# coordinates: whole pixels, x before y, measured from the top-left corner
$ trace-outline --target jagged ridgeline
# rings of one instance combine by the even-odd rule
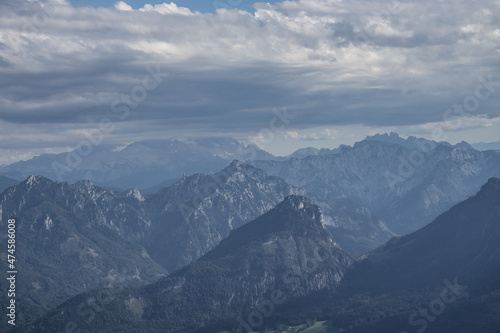
[[[118,192],[97,187],[89,181],[82,181],[72,184],[54,182],[41,176],[31,177],[5,191],[0,200],[3,221],[12,216],[18,217],[19,263],[23,265],[25,274],[20,276],[19,284],[25,286],[17,296],[23,306],[19,311],[19,323],[26,323],[71,297],[84,291],[102,287],[139,285],[151,282],[192,262],[213,248],[233,230],[270,210],[290,194],[305,195],[306,191],[288,184],[278,177],[266,175],[264,171],[238,161],[233,161],[227,168],[213,175],[198,174],[184,177],[168,187],[153,195],[144,196],[136,189]],[[382,244],[393,235],[382,223],[368,211],[345,198],[326,202],[315,199],[325,213],[323,220],[329,231],[338,234],[338,244],[352,252],[361,253]]]
[[[16,300],[18,304],[16,322],[20,325],[35,319],[72,296],[87,290],[122,284],[135,285],[150,283],[167,274],[165,269],[152,260],[145,248],[138,241],[148,232],[144,212],[140,206],[140,201],[130,192],[119,194],[95,187],[87,181],[82,181],[72,185],[54,182],[41,176],[32,177],[4,191],[0,199],[0,225],[5,229],[9,218],[16,217],[16,258],[18,267]],[[1,290],[6,290],[6,280],[1,278],[0,283]]]
[[[18,323],[22,326],[42,317],[31,329],[60,330],[64,320],[69,328],[106,331],[116,324],[117,331],[185,331],[260,330],[310,322],[317,318],[329,319],[328,327],[349,332],[363,332],[375,327],[380,331],[417,330],[426,322],[428,331],[445,330],[457,312],[461,318],[478,319],[479,311],[465,311],[468,307],[479,306],[486,313],[482,327],[488,331],[497,323],[499,267],[498,256],[498,180],[487,178],[500,175],[500,155],[498,151],[478,152],[465,143],[454,145],[392,135],[370,137],[352,147],[344,146],[334,150],[303,149],[286,159],[260,155],[264,159],[244,162],[226,160],[241,153],[231,142],[207,143],[207,147],[217,147],[227,167],[213,174],[196,174],[162,182],[147,195],[136,189],[117,191],[100,187],[86,180],[71,184],[53,181],[42,176],[29,176],[22,181],[0,177],[0,225],[5,226],[8,218],[17,218],[18,263],[23,269],[18,276]],[[467,285],[470,298],[457,297],[440,317],[446,324],[436,324],[418,312],[410,325],[408,319],[419,305],[427,306],[446,285],[443,281],[460,286]],[[150,142],[129,146],[125,152],[163,150],[163,142]],[[385,223],[401,233],[418,230],[410,235],[395,238],[373,251],[395,235]],[[20,172],[35,167],[30,163],[18,164]],[[173,151],[187,143],[176,142],[164,152]],[[233,147],[232,153],[223,154],[227,144]],[[0,286],[5,289],[7,281],[1,281]],[[201,143],[189,143],[190,149]]]
[[[382,219],[390,230],[401,235],[416,231],[434,220],[440,214],[479,191],[482,185],[491,177],[500,177],[500,151],[477,151],[465,142],[454,145],[411,137],[405,140],[393,133],[391,136],[378,135],[356,143],[353,147],[345,146],[329,154],[318,154],[298,159],[294,158],[283,161],[267,160],[259,160],[250,162],[270,175],[279,176],[291,184],[306,189],[309,193],[325,201],[341,197],[345,197],[368,209],[375,215]]]
[[[288,196],[278,206],[262,216],[234,231],[215,248],[194,263],[151,285],[119,291],[109,291],[112,298],[105,306],[105,310],[95,314],[91,322],[86,321],[87,317],[79,315],[77,309],[93,293],[87,293],[66,302],[34,325],[37,332],[48,332],[60,330],[69,322],[74,322],[80,327],[95,332],[115,331],[128,332],[163,332],[184,331],[191,332],[204,326],[203,331],[216,331],[220,326],[235,330],[255,325],[251,312],[263,305],[263,311],[271,311],[285,302],[320,291],[332,292],[336,289],[352,259],[349,255],[337,247],[330,234],[321,223],[321,211],[306,198],[299,196]]]
[[[234,231],[216,247],[195,262],[152,284],[136,288],[96,291],[80,295],[66,302],[35,323],[32,329],[37,332],[57,331],[69,323],[75,328],[98,332],[172,332],[273,331],[293,325],[312,323],[318,318],[328,321],[322,332],[410,332],[419,330],[433,332],[498,332],[500,318],[496,312],[500,305],[500,180],[492,178],[476,195],[452,208],[426,227],[407,236],[394,238],[385,245],[355,261],[350,255],[339,249],[322,223],[321,210],[304,197],[290,196],[269,212]],[[106,296],[102,311],[89,311],[99,292]],[[89,312],[77,311],[83,305]]]

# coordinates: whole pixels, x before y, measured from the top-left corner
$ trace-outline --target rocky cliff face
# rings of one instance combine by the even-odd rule
[[[55,330],[70,320],[94,332],[103,332],[111,329],[126,332],[136,332],[157,330],[170,331],[193,331],[203,326],[204,332],[217,331],[218,327],[247,330],[260,327],[260,322],[255,316],[271,316],[274,309],[285,302],[320,291],[332,291],[336,289],[345,271],[352,261],[349,255],[338,248],[321,222],[321,211],[306,198],[299,196],[288,196],[275,208],[253,221],[230,233],[228,238],[196,262],[149,286],[119,292],[107,306],[106,312],[96,314],[96,318],[89,324],[82,318],[78,318],[75,308],[86,296],[75,298],[64,304],[35,325],[40,333]]]
[[[151,282],[166,274],[166,270],[152,260],[144,247],[131,239],[140,237],[146,227],[143,213],[138,206],[140,200],[126,194],[117,194],[97,188],[85,181],[72,185],[53,182],[41,176],[31,177],[3,192],[0,199],[0,227],[6,231],[8,218],[16,218],[16,260],[19,272],[17,284],[19,288],[16,298],[21,305],[18,310],[18,322],[22,323],[36,318],[55,305],[74,295],[90,289],[123,284],[138,285]],[[2,278],[0,286],[7,291],[6,280]],[[7,244],[7,233],[3,232],[2,244]],[[7,262],[6,252],[2,252],[6,256],[1,259]]]
[[[195,260],[213,248],[224,238],[228,236],[230,231],[241,226],[271,209],[286,196],[292,194],[305,194],[304,190],[291,186],[278,177],[268,176],[261,170],[234,160],[227,168],[213,175],[206,175],[198,174],[184,178],[168,188],[162,190],[147,200],[146,205],[151,214],[153,237],[148,246],[152,256],[170,270],[175,270]]]
[[[366,208],[381,218],[391,230],[399,234],[405,234],[416,230],[429,223],[440,214],[478,191],[482,185],[491,177],[500,177],[500,152],[496,151],[479,152],[466,145],[454,146],[415,139],[403,145],[389,140],[377,140],[373,138],[358,143],[351,147],[345,147],[336,154],[313,156],[285,161],[256,161],[251,163],[272,175],[280,176],[289,183],[303,188],[323,200],[346,197]]]
[[[34,286],[32,292],[21,294],[20,298],[33,303],[33,309],[26,307],[28,313],[34,316],[42,313],[55,303],[60,302],[77,293],[97,287],[124,283],[132,285],[149,282],[162,274],[174,271],[194,261],[212,249],[231,232],[270,210],[288,195],[306,195],[306,191],[288,184],[280,178],[267,175],[264,171],[235,160],[227,168],[213,175],[198,174],[183,178],[172,185],[151,196],[143,196],[136,188],[119,193],[101,188],[86,180],[71,185],[52,181],[41,176],[31,177],[5,191],[0,200],[3,222],[12,216],[19,219],[22,254],[19,260],[27,265],[30,273],[24,283]],[[356,254],[376,248],[392,235],[384,226],[382,222],[365,209],[347,199],[327,202],[314,198],[325,213],[322,221],[334,235],[338,236],[341,247]],[[65,286],[52,293],[53,288],[61,283]],[[85,267],[80,274],[79,267]]]

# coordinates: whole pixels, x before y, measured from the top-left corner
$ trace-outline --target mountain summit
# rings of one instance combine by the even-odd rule
[[[18,184],[10,187],[0,195],[0,227],[7,231],[7,220],[16,217],[16,262],[21,269],[17,281],[20,287],[16,292],[16,299],[21,305],[17,312],[19,325],[35,319],[58,304],[86,290],[106,287],[125,283],[129,285],[141,285],[155,281],[168,272],[150,258],[145,249],[134,238],[147,230],[145,214],[140,212],[140,202],[132,197],[96,187],[90,181],[82,181],[72,185],[52,181],[42,176],[30,176]],[[0,286],[3,290],[8,290],[8,281],[2,278]],[[6,293],[2,293],[0,300],[3,304],[7,304]],[[4,328],[5,322],[0,324],[0,332]]]
[[[0,174],[14,179],[23,179],[32,174],[38,174],[43,175],[53,180],[75,182],[85,178],[90,179],[96,184],[109,188],[126,189],[132,187],[145,189],[167,180],[180,178],[183,174],[206,173],[216,172],[227,165],[231,160],[268,159],[275,157],[254,145],[245,145],[233,139],[225,138],[204,138],[188,140],[146,140],[132,143],[122,149],[113,146],[99,145],[92,147],[90,155],[82,156],[77,150],[65,153],[40,155],[26,161],[17,162],[7,166],[0,167]]]
[[[227,239],[196,262],[149,286],[126,290],[116,295],[103,312],[96,313],[96,317],[90,324],[77,316],[77,308],[85,296],[77,297],[64,304],[36,324],[39,333],[63,329],[69,319],[78,323],[79,327],[95,332],[103,332],[111,329],[124,332],[179,331],[194,331],[203,326],[203,332],[217,332],[223,329],[249,331],[260,326],[253,314],[260,313],[271,314],[278,305],[322,290],[335,290],[345,271],[352,261],[351,257],[336,246],[331,236],[322,226],[320,209],[303,196],[288,196],[279,205],[260,217],[231,233]]]
[[[262,241],[268,239],[271,235],[281,233],[293,233],[294,235],[305,236],[307,235],[321,238],[322,242],[330,243],[334,244],[331,234],[325,229],[322,223],[322,214],[318,206],[314,205],[309,199],[303,196],[292,195],[288,196],[272,210],[263,216],[231,232],[228,238],[223,240],[216,248],[200,259],[204,260],[225,254],[230,254],[243,246],[250,244],[256,241]]]

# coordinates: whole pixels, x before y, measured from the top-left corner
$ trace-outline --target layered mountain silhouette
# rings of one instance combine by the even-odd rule
[[[87,316],[79,316],[77,309],[92,293],[79,296],[65,303],[35,324],[37,332],[59,331],[69,320],[80,327],[95,332],[119,331],[123,332],[182,331],[192,332],[202,327],[204,332],[217,331],[221,327],[245,330],[260,325],[252,315],[256,310],[270,317],[275,308],[287,301],[305,296],[318,291],[333,292],[337,287],[345,271],[352,261],[349,255],[337,247],[331,236],[321,222],[322,212],[306,198],[299,196],[288,196],[275,208],[257,219],[230,233],[229,237],[197,261],[161,280],[145,287],[124,290],[117,292],[109,291],[113,296],[104,311],[96,313],[89,323]]]
[[[116,190],[134,187],[143,190],[148,194],[153,194],[186,175],[217,172],[228,165],[234,159],[250,162],[270,175],[282,178],[290,184],[307,190],[308,194],[326,202],[340,198],[346,198],[368,210],[383,221],[391,231],[401,235],[417,230],[457,203],[476,193],[489,177],[500,177],[500,152],[492,150],[481,152],[464,142],[455,145],[412,137],[404,139],[395,133],[370,136],[352,147],[343,145],[334,149],[303,148],[286,157],[276,157],[262,150],[253,144],[245,145],[233,139],[219,138],[184,140],[151,140],[136,142],[124,147],[107,146],[96,142],[89,156],[80,156],[78,151],[59,154],[47,154],[0,168],[0,175],[20,181],[33,174],[47,177],[53,180],[75,182],[84,179],[89,179],[99,186]],[[411,212],[410,219],[402,212]]]
[[[429,225],[409,235],[393,238],[383,246],[356,260],[337,246],[330,233],[326,232],[322,211],[308,199],[297,195],[288,196],[278,205],[260,217],[232,231],[220,244],[193,263],[147,286],[93,291],[72,298],[33,324],[32,331],[41,332],[59,331],[69,323],[75,328],[97,332],[117,331],[128,332],[220,332],[225,330],[247,332],[254,330],[277,329],[318,318],[329,321],[330,330],[349,332],[414,332],[418,331],[441,332],[496,332],[500,326],[500,317],[496,312],[500,305],[500,179],[492,178],[476,194],[441,215]],[[106,295],[98,305],[96,295]]]
[[[394,238],[381,247],[356,261],[348,270],[335,294],[325,295],[312,295],[291,304],[277,315],[276,322],[291,322],[298,317],[298,313],[307,318],[323,317],[331,320],[332,329],[346,332],[498,332],[500,328],[500,317],[497,312],[500,307],[500,179],[491,178],[477,194],[453,207],[427,226],[409,235]]]
[[[144,196],[136,189],[116,192],[98,187],[88,181],[80,181],[72,185],[52,181],[42,176],[30,177],[5,191],[0,199],[3,225],[8,218],[15,217],[19,220],[20,265],[26,266],[26,274],[20,281],[27,286],[18,296],[23,303],[26,315],[19,320],[25,322],[38,316],[57,304],[83,291],[105,286],[142,284],[154,281],[160,276],[176,270],[194,261],[212,249],[232,231],[270,210],[290,194],[305,195],[306,191],[290,185],[280,178],[266,175],[264,171],[235,160],[227,168],[213,175],[196,174],[182,179],[153,195]],[[323,220],[331,233],[339,232],[340,246],[355,253],[371,250],[384,242],[392,235],[379,220],[368,211],[345,199],[341,202],[320,203],[322,208],[327,214]]]
[[[195,260],[214,247],[223,239],[228,236],[230,231],[241,226],[268,211],[290,194],[307,195],[306,191],[288,184],[280,178],[267,175],[264,171],[239,161],[233,161],[227,168],[213,175],[198,174],[184,178],[146,200],[146,207],[151,213],[153,238],[146,245],[154,258],[170,271],[177,269]],[[313,201],[320,206],[325,216],[325,223],[331,232],[339,234],[339,246],[346,250],[358,254],[374,249],[385,242],[393,235],[380,220],[366,209],[346,199],[338,199],[327,202],[314,198]]]
[[[270,175],[278,175],[291,184],[305,189],[322,200],[328,200],[345,197],[368,209],[383,220],[390,230],[400,235],[415,231],[433,221],[438,215],[477,192],[490,177],[500,177],[500,151],[478,152],[465,143],[454,145],[411,137],[405,140],[395,134],[374,136],[357,143],[352,147],[345,146],[334,154],[312,156],[284,161],[263,160],[251,162],[255,166],[264,170]]]
[[[211,175],[197,174],[182,179],[147,199],[145,206],[150,213],[152,237],[147,243],[148,249],[154,259],[159,262],[170,271],[177,269],[197,259],[217,245],[220,241],[228,236],[230,231],[243,225],[268,211],[290,194],[305,194],[304,190],[291,186],[280,178],[266,175],[264,171],[238,161],[234,161],[220,172]]]
[[[92,147],[90,153],[81,154],[78,150],[65,153],[40,155],[26,161],[17,162],[7,166],[0,167],[0,174],[15,179],[22,180],[31,175],[42,175],[56,181],[66,181],[71,183],[84,179],[88,179],[103,187],[120,189],[135,188],[146,189],[168,180],[181,178],[183,174],[206,173],[213,173],[223,168],[234,159],[242,160],[275,158],[253,144],[245,145],[233,139],[221,138],[209,138],[186,140],[150,140],[134,142],[124,147],[119,147],[101,144],[102,138],[90,138],[86,141]]]
[[[21,181],[16,180],[21,173],[48,165],[66,155],[46,156],[2,170],[14,178],[0,177],[0,225],[5,226],[8,218],[17,218],[18,265],[24,269],[18,277],[19,325],[23,325],[61,305],[31,327],[32,331],[144,331],[201,332],[282,330],[287,326],[327,319],[330,330],[349,332],[448,332],[500,332],[500,226],[500,180],[489,177],[500,176],[500,151],[476,151],[466,143],[453,145],[414,138],[403,139],[394,134],[369,137],[351,147],[345,145],[334,150],[302,149],[290,158],[276,158],[259,152],[250,155],[263,158],[249,163],[230,159],[243,154],[236,141],[180,142],[151,141],[133,144],[120,151],[103,146],[71,176],[77,181],[95,165],[108,188],[113,187],[109,179],[132,179],[138,174],[150,178],[148,196],[136,189],[116,191],[100,187],[85,179],[72,184],[56,182],[42,176],[30,176]],[[170,158],[193,162],[191,171],[198,170],[197,160],[185,157],[200,147],[206,150],[207,170],[225,168],[213,174],[176,175],[170,179],[167,164],[179,171],[185,166],[171,163]],[[386,225],[400,234],[413,233],[387,240],[395,235]],[[104,156],[110,157],[105,164],[96,163]],[[6,279],[0,285],[5,291]],[[0,301],[8,301],[3,293]]]
[[[485,284],[500,287],[500,179],[491,178],[476,195],[462,202],[440,216],[429,225],[411,234],[405,236],[394,238],[385,245],[370,253],[353,267],[354,274],[350,282],[357,280],[356,285],[357,290],[364,288],[368,290],[393,291],[402,289],[407,290],[442,284],[443,280],[447,278],[460,277],[460,281],[468,284],[478,286]]]
[[[424,228],[407,236],[394,238],[385,245],[354,262],[350,256],[337,247],[330,234],[325,230],[320,209],[302,196],[288,196],[278,206],[262,216],[230,233],[229,237],[197,261],[148,286],[107,292],[112,296],[106,304],[106,311],[94,312],[91,321],[76,310],[80,304],[86,304],[96,292],[80,295],[63,304],[35,324],[37,331],[43,332],[56,331],[69,322],[80,328],[96,332],[114,330],[126,332],[158,331],[171,332],[220,332],[224,330],[246,332],[281,328],[305,320],[314,321],[316,317],[329,321],[330,331],[355,332],[497,332],[500,325],[500,316],[495,312],[500,306],[500,179],[491,178],[476,195],[455,206]]]
[[[8,177],[2,176],[0,176],[0,193],[4,191],[6,189],[18,183],[20,182]]]
[[[0,226],[6,231],[8,218],[16,218],[16,260],[19,272],[17,281],[18,289],[16,299],[21,305],[17,311],[18,323],[31,321],[51,308],[72,296],[87,290],[101,287],[119,285],[139,285],[154,281],[168,272],[151,259],[145,248],[124,235],[139,235],[147,228],[137,199],[127,193],[117,194],[95,187],[87,182],[81,182],[71,185],[64,183],[57,183],[40,176],[31,177],[3,192],[0,199]],[[7,291],[7,279],[0,279],[0,288]],[[7,233],[2,234],[2,244],[7,244]],[[5,250],[1,259],[7,262]]]

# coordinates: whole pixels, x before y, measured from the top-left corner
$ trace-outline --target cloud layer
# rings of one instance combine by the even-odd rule
[[[0,2],[0,119],[3,124],[49,126],[64,125],[67,129],[93,126],[104,118],[113,120],[121,131],[128,129],[131,137],[140,137],[152,130],[178,134],[180,127],[185,135],[250,133],[258,131],[270,121],[272,108],[285,106],[296,116],[289,126],[291,131],[318,126],[333,126],[359,124],[367,126],[415,126],[444,121],[447,109],[473,95],[481,77],[486,78],[491,74],[493,82],[500,82],[500,4],[499,0],[416,1],[306,0],[286,1],[273,5],[257,4],[254,15],[245,11],[219,9],[213,14],[194,13],[173,3],[149,5],[135,11],[125,2],[117,2],[114,8],[75,8],[63,0],[17,2],[13,0]],[[486,118],[499,118],[500,85],[493,90],[470,115]],[[156,87],[150,72],[155,70],[161,74],[161,81]],[[127,116],[117,111],[120,107],[129,109]],[[129,121],[142,126],[128,126]],[[46,130],[40,129],[41,137]]]

